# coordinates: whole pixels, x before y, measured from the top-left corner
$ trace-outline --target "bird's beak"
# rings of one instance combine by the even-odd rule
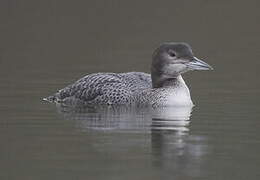
[[[192,62],[191,60],[188,64],[187,62],[187,67],[191,69],[192,70],[213,70],[213,69],[210,65],[203,61],[195,57],[193,57]]]

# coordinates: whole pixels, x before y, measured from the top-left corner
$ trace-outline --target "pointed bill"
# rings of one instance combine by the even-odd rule
[[[213,70],[213,67],[208,64],[205,62],[195,57],[194,57],[192,61],[191,61],[186,65],[192,70]]]

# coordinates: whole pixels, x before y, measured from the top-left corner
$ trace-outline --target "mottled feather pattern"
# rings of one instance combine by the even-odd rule
[[[133,104],[136,100],[137,96],[133,95],[145,89],[151,89],[151,78],[149,74],[140,72],[131,72],[127,73],[99,73],[87,75],[74,83],[60,90],[53,96],[48,98],[58,102],[66,102],[72,100],[80,100],[87,104],[93,105],[102,104]]]
[[[136,98],[138,99],[137,104],[139,106],[148,105],[154,107],[158,107],[163,105],[166,100],[168,94],[172,92],[170,91],[175,89],[173,88],[163,88],[157,89],[159,88],[149,89],[151,88],[147,89],[146,89],[136,94]]]

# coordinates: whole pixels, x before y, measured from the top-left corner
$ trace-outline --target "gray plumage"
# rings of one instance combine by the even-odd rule
[[[181,76],[181,74],[187,71],[196,69],[201,70],[205,70],[212,69],[209,65],[193,56],[190,46],[185,43],[164,43],[158,48],[157,48],[153,54],[153,59],[151,69],[151,75],[146,73],[140,72],[116,73],[103,73],[89,74],[70,85],[60,90],[52,96],[43,99],[50,102],[63,103],[79,102],[85,105],[149,105],[154,106],[183,105],[192,105],[189,91]]]
[[[67,102],[77,100],[83,101],[84,104],[92,105],[103,104],[111,105],[116,104],[133,104],[135,100],[137,94],[145,89],[151,89],[152,86],[150,74],[139,72],[130,72],[128,73],[99,73],[87,75],[74,83],[60,90],[54,95],[47,98],[47,100],[51,101],[60,102]]]

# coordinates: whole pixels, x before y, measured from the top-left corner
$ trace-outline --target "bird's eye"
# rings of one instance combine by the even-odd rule
[[[168,52],[171,57],[175,57],[176,56],[175,52],[171,51]]]

